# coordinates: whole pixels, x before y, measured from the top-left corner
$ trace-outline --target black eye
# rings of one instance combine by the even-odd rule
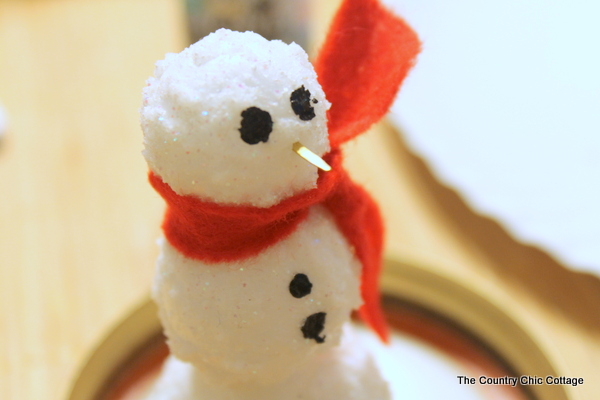
[[[303,86],[293,91],[290,97],[291,106],[295,114],[298,115],[301,120],[306,121],[312,120],[315,116],[314,108],[311,104],[311,95],[310,91]],[[313,104],[314,103],[318,102],[313,100]]]
[[[241,113],[242,118],[240,130],[242,140],[249,144],[256,144],[260,142],[268,142],[269,134],[272,132],[273,122],[269,113],[256,107],[249,107]]]
[[[305,274],[300,273],[295,275],[295,276],[292,280],[289,285],[289,290],[293,297],[297,298],[301,298],[311,293],[312,288],[312,284],[308,278]]]

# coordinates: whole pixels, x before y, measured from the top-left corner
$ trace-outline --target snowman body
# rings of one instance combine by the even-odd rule
[[[188,259],[182,255],[166,241],[161,241],[162,253],[158,261],[153,297],[160,306],[160,315],[171,350],[181,360],[192,363],[204,373],[224,382],[252,382],[268,384],[282,380],[313,356],[339,344],[343,325],[348,322],[351,311],[358,308],[362,302],[359,293],[360,265],[350,252],[344,237],[340,234],[327,210],[318,206],[311,209],[307,219],[287,238],[252,258],[216,265]]]
[[[162,240],[153,295],[159,307],[161,318],[173,357],[166,364],[163,374],[150,399],[296,399],[389,399],[389,392],[371,356],[360,341],[354,338],[348,323],[350,312],[360,306],[360,265],[326,209],[317,205],[291,236],[253,258],[216,266],[185,258],[166,241]]]
[[[323,399],[389,399],[388,389],[371,357],[362,346],[341,333],[348,328],[351,312],[361,305],[361,265],[354,253],[354,249],[341,232],[329,208],[316,204],[290,234],[251,256],[217,261],[183,254],[166,238],[159,241],[161,251],[157,264],[153,293],[172,355],[149,399],[279,399],[284,398]],[[300,142],[321,156],[329,151],[326,112],[330,106],[304,51],[298,45],[266,40],[252,32],[240,33],[222,29],[175,55],[169,55],[159,63],[144,92],[144,104],[141,111],[145,145],[144,155],[152,172],[178,195],[194,197],[214,204],[268,209],[294,196],[316,188],[319,176],[318,169],[292,152],[295,143]]]

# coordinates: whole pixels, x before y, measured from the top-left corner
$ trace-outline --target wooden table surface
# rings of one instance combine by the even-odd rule
[[[9,126],[0,148],[0,400],[64,399],[76,371],[97,342],[134,305],[145,299],[150,287],[163,204],[146,182],[146,166],[141,156],[142,139],[137,112],[145,79],[152,74],[154,62],[169,52],[178,52],[186,45],[185,24],[180,2],[167,0],[0,0],[0,103],[6,110]],[[411,262],[427,264],[447,274],[475,283],[494,298],[512,306],[517,314],[565,362],[573,376],[584,376],[587,384],[573,392],[575,398],[600,399],[600,281],[595,277],[571,272],[539,250],[516,242],[496,222],[474,214],[457,194],[439,184],[422,161],[406,148],[398,135],[382,125],[377,131],[349,146],[351,171],[380,199],[388,224],[388,250]],[[334,8],[328,7],[319,17],[326,19]]]
[[[64,399],[70,381],[87,353],[127,308],[141,300],[148,292],[157,250],[154,242],[158,236],[163,203],[152,191],[146,180],[147,168],[141,155],[142,141],[138,110],[145,81],[153,72],[154,63],[166,53],[182,51],[186,41],[183,15],[178,2],[167,0],[58,0],[40,1],[0,0],[0,101],[7,113],[9,128],[0,147],[0,340],[0,399]]]

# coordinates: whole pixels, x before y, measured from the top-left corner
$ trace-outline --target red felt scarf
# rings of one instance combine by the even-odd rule
[[[178,195],[155,174],[150,173],[149,178],[152,185],[165,200],[168,206],[163,224],[164,233],[170,244],[188,258],[214,263],[238,260],[254,256],[291,234],[307,216],[310,207],[321,203],[331,212],[338,227],[353,248],[362,266],[361,293],[365,304],[359,310],[361,317],[386,341],[388,336],[385,321],[380,310],[378,288],[378,277],[380,272],[383,234],[383,226],[378,207],[367,193],[350,179],[341,166],[341,155],[337,150],[324,157],[333,168],[332,172],[320,174],[316,188],[286,199],[270,208],[223,205],[212,202],[203,201],[196,197]]]
[[[199,199],[192,196],[181,196],[177,194],[155,174],[150,173],[150,182],[166,201],[168,206],[163,224],[163,230],[170,243],[186,256],[193,259],[198,259],[208,262],[221,262],[238,260],[257,255],[266,248],[283,239],[293,232],[299,223],[307,217],[310,206],[324,202],[338,186],[343,171],[340,167],[340,152],[329,153],[327,160],[335,168],[329,173],[320,173],[317,188],[286,199],[268,208],[248,206],[224,205]],[[292,157],[298,157],[290,151]]]

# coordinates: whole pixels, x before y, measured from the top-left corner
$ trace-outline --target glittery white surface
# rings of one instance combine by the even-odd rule
[[[230,384],[249,381],[259,384],[278,382],[293,372],[299,365],[339,344],[342,334],[342,327],[349,319],[351,311],[362,304],[359,288],[361,268],[328,211],[317,206],[289,237],[251,258],[237,261],[209,264],[185,258],[164,240],[160,242],[161,254],[158,260],[153,294],[171,351],[175,356],[194,365],[214,382]],[[301,329],[304,319],[317,312],[325,312],[324,343],[304,338]],[[313,285],[311,293],[299,299],[290,294],[289,286],[296,273],[304,273]]]
[[[405,83],[394,109],[394,118],[406,133],[409,144],[427,160],[441,179],[457,189],[475,209],[498,220],[518,239],[539,246],[568,266],[600,274],[600,84],[600,54],[598,50],[600,3],[582,0],[568,2],[522,1],[515,0],[484,2],[473,0],[453,1],[385,0],[397,12],[405,17],[418,32],[423,42],[423,51],[416,66]]]

